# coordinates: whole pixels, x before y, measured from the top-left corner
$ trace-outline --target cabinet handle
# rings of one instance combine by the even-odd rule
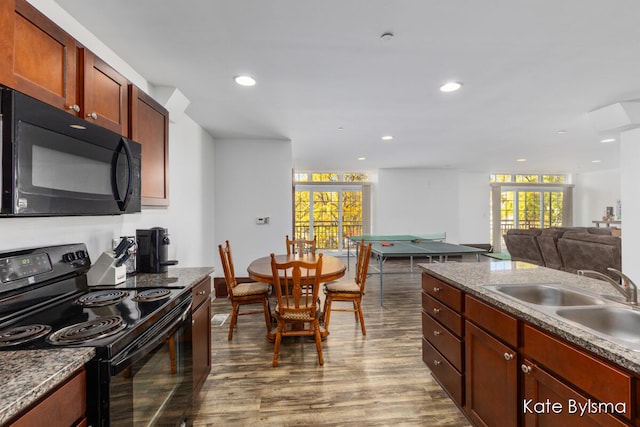
[[[87,114],[87,117],[91,118],[95,120],[99,119],[98,118],[98,117],[97,113],[93,112],[89,114]]]
[[[197,295],[205,295],[206,291],[202,290],[204,291],[201,291],[197,292]]]
[[[434,330],[433,333],[434,336],[438,336],[441,335],[441,332],[436,330]]]
[[[434,292],[440,292],[441,290],[441,288],[439,287],[435,287],[433,288]]]
[[[433,362],[435,366],[439,366],[442,362],[438,360],[434,360]]]
[[[522,372],[526,374],[527,374],[531,373],[532,369],[530,366],[523,364],[522,363],[521,368]]]
[[[433,308],[433,312],[434,314],[438,314],[441,310],[438,308]]]
[[[69,105],[68,109],[73,111],[77,113],[78,112],[80,111],[80,107],[76,104],[74,104],[70,106]]]
[[[504,356],[505,360],[509,361],[513,359],[514,357],[514,355],[506,352],[505,351]]]

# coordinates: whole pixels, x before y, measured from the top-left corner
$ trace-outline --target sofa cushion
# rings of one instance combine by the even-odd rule
[[[536,237],[541,234],[542,230],[537,228],[531,229],[510,229],[503,237],[508,251],[513,261],[523,261],[543,266],[544,262]]]
[[[564,270],[574,273],[581,269],[588,270],[594,270],[610,276],[615,279],[619,278],[610,272],[606,269],[610,267],[621,270],[621,241],[620,237],[615,236],[584,233],[575,233],[567,232],[557,241],[557,246],[564,265]]]
[[[557,240],[566,232],[555,228],[550,228],[548,229],[544,229],[536,238],[546,267],[557,269],[563,269],[563,262],[557,247]]]

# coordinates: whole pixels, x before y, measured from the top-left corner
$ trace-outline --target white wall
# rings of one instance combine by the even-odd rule
[[[291,235],[292,227],[292,144],[290,140],[215,140],[215,226],[216,246],[228,239],[232,247],[236,277],[247,277],[246,268],[253,259],[268,256],[271,252],[282,253],[286,251],[285,242],[285,235]],[[256,225],[256,217],[270,217],[270,223],[265,225]],[[224,276],[217,256],[216,261],[216,277]]]
[[[573,175],[574,191],[574,218],[573,216],[574,226],[594,226],[592,220],[601,220],[607,206],[613,206],[615,212],[617,200],[621,200],[621,177],[619,169],[587,173],[581,173]]]
[[[172,242],[168,255],[173,259],[179,259],[179,266],[212,266],[215,252],[213,246],[214,241],[213,214],[215,205],[213,199],[214,177],[212,167],[214,160],[213,139],[187,116],[183,115],[170,124],[170,147],[169,156],[171,204],[169,208],[144,208],[140,214],[114,216],[35,218],[0,218],[0,250],[55,244],[82,242],[86,243],[91,257],[95,260],[103,250],[110,248],[112,238],[124,235],[135,235],[135,229],[157,226],[168,228]],[[138,86],[147,90],[152,86],[51,0],[29,0],[33,5]]]
[[[489,184],[490,176],[488,173],[479,173],[461,172],[458,176],[458,190],[459,208],[458,213],[459,235],[459,243],[488,243],[491,241],[490,220],[490,188]]]
[[[373,234],[418,234],[446,232],[448,243],[489,243],[489,178],[487,174],[461,173],[457,171],[434,169],[415,169],[381,169],[378,174],[377,209],[377,220]]]
[[[621,133],[620,142],[621,185],[622,215],[622,270],[637,283],[640,283],[640,242],[640,169],[638,165],[640,161],[640,128]]]

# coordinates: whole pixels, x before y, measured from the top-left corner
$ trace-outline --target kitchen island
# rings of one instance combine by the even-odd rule
[[[419,264],[424,269],[422,278],[423,302],[423,360],[451,398],[475,424],[510,426],[546,424],[555,425],[639,425],[640,351],[554,314],[558,308],[533,304],[516,299],[496,290],[496,285],[531,286],[536,287],[549,285],[560,290],[577,290],[582,293],[619,299],[620,295],[611,285],[601,281],[521,262]],[[597,307],[609,307],[609,299],[603,299]],[[580,406],[596,411],[572,412]]]

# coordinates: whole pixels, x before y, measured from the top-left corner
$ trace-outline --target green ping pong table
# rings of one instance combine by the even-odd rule
[[[372,253],[378,257],[380,284],[380,305],[383,306],[383,266],[385,259],[396,257],[409,257],[411,261],[411,268],[413,268],[413,257],[426,257],[430,260],[437,257],[440,262],[447,260],[448,256],[475,254],[478,262],[480,254],[488,252],[487,250],[478,248],[448,243],[440,241],[415,239],[413,240],[393,240],[372,241]]]
[[[438,233],[408,235],[377,235],[367,234],[350,236],[349,240],[356,244],[356,260],[357,258],[358,243],[363,240],[368,243],[371,242],[409,242],[432,241],[439,241],[443,242],[446,238],[446,232]],[[347,265],[349,269],[350,262],[350,245],[347,246]]]

